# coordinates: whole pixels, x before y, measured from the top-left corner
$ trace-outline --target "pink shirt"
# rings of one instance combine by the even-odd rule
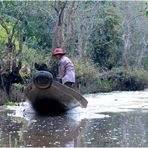
[[[58,77],[61,79],[62,79],[62,84],[66,83],[67,82],[71,82],[75,83],[75,71],[74,66],[70,59],[64,55],[64,57],[63,55],[61,59],[60,59],[58,71],[59,73]]]

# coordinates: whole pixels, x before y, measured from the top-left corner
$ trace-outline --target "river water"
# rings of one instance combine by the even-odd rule
[[[134,147],[148,147],[148,90],[143,91],[127,92],[117,92],[103,93],[84,95],[88,102],[87,108],[82,108],[78,107],[70,111],[66,114],[61,116],[49,117],[41,117],[36,115],[28,102],[21,103],[20,106],[4,107],[4,106],[0,108],[0,146],[3,147],[69,147]]]

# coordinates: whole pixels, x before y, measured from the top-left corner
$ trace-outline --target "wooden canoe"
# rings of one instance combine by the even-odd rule
[[[73,89],[62,84],[58,82],[53,80],[52,77],[51,73],[43,71],[38,71],[33,77],[33,82],[26,87],[25,92],[26,95],[28,99],[31,103],[34,109],[38,112],[43,111],[44,113],[57,111],[61,112],[60,111],[61,108],[63,111],[71,109],[75,107],[80,106],[85,108],[86,107],[88,102],[87,101],[82,95]],[[42,78],[42,80],[38,80],[38,78]]]

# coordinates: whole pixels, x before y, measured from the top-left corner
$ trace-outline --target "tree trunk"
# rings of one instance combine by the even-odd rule
[[[142,58],[143,58],[145,53],[147,49],[146,36],[144,33],[143,40],[143,46],[144,44],[143,48],[140,49],[140,52],[138,57],[137,64],[136,63],[137,68],[141,68],[141,64]]]
[[[129,67],[128,60],[128,56],[129,42],[129,36],[125,34],[123,36],[124,46],[123,59],[123,66],[128,69]]]
[[[55,28],[53,35],[52,46],[53,49],[57,47],[61,47],[63,41],[62,36],[62,32],[63,22],[64,10],[67,2],[66,0],[63,4],[62,2],[62,5],[59,4],[61,4],[59,1],[58,6],[57,8],[56,3],[55,4],[54,8],[57,14],[57,18]]]
[[[72,35],[72,17],[75,5],[75,1],[72,1],[70,8],[68,10],[67,17],[64,18],[64,11],[66,7],[67,1],[65,1],[61,6],[57,8],[55,6],[55,9],[57,13],[57,19],[54,33],[53,35],[52,48],[61,47],[65,50],[65,49],[67,46],[68,42],[70,39]],[[64,28],[63,30],[65,20],[63,19],[67,18],[66,24],[66,28],[66,32],[63,33],[62,31],[65,31]],[[63,35],[64,33],[65,35],[65,36]]]
[[[67,46],[68,42],[71,38],[72,34],[72,18],[74,10],[75,5],[75,1],[73,1],[71,5],[71,6],[68,11],[67,22],[67,29],[66,36],[61,46],[64,50]]]
[[[1,63],[2,61],[1,66],[1,71],[4,73],[8,73],[12,72],[14,68],[16,68],[17,65],[16,54],[15,39],[13,39],[15,31],[15,29],[19,21],[19,19],[16,21],[11,31],[10,29],[9,29],[5,23],[5,22],[1,16],[0,18],[0,24],[5,30],[8,36],[8,42],[6,43],[6,47],[3,52],[1,56],[2,58]]]
[[[129,20],[130,19],[129,17],[128,6],[128,5],[125,1],[125,11],[126,9],[125,16],[125,24],[124,22],[125,26],[125,32],[122,36],[123,41],[124,45],[123,58],[123,66],[128,69],[131,68],[129,66],[128,57],[128,53],[131,45],[130,44],[130,36],[131,32]]]

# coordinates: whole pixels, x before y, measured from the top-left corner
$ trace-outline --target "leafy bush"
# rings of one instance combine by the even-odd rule
[[[142,64],[145,70],[148,70],[148,57],[144,57],[142,60]]]
[[[144,70],[143,71],[141,70],[129,70],[122,68],[115,68],[117,69],[112,69],[112,70],[102,74],[103,75],[99,78],[103,81],[102,82],[106,81],[110,81],[111,90],[134,90],[132,91],[137,90],[142,90],[147,87],[148,87],[148,72]]]
[[[92,92],[92,91],[97,89],[99,75],[99,71],[95,65],[93,65],[91,61],[87,60],[84,61],[80,59],[78,60],[74,59],[72,60],[73,62],[75,67],[76,75],[76,86],[78,90],[79,88],[79,91],[83,93],[87,93]]]
[[[14,102],[10,102],[12,101],[4,103],[4,106],[18,106],[18,103]]]

